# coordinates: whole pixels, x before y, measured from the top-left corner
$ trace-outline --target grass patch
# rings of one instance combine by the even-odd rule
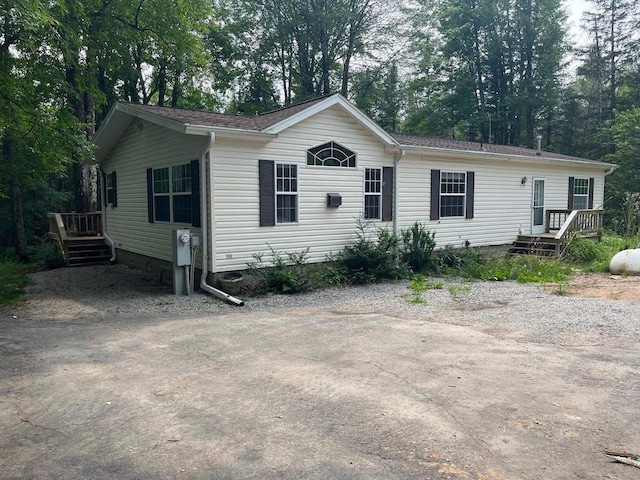
[[[525,255],[503,255],[486,261],[482,264],[478,265],[472,272],[474,277],[486,280],[503,281],[510,280],[514,280],[520,283],[556,283],[568,280],[573,272],[573,269],[560,261],[548,259],[542,259],[537,257]]]
[[[23,289],[31,283],[27,275],[28,265],[21,264],[8,260],[0,260],[0,305],[10,305],[24,300]]]
[[[570,263],[583,272],[602,273],[609,271],[609,264],[614,255],[622,250],[635,248],[638,244],[638,238],[624,238],[613,235],[605,235],[599,243],[579,236],[572,238],[564,254],[563,259]]]

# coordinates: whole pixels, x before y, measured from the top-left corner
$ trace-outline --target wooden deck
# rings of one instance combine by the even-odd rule
[[[604,210],[547,210],[545,221],[545,232],[539,234],[519,235],[509,251],[515,253],[530,254],[542,257],[549,257],[560,258],[563,254],[574,235],[578,234],[583,237],[599,241],[602,233]]]
[[[101,213],[48,213],[49,229],[48,234],[51,242],[58,246],[67,266],[77,266],[103,264],[109,264],[111,257],[111,251],[102,234],[102,219]]]

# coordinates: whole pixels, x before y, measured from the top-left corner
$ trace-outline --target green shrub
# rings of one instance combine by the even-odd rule
[[[26,266],[17,263],[13,261],[2,260],[0,263],[0,305],[9,305],[24,300],[23,293],[23,289],[31,283],[26,273]]]
[[[308,276],[312,281],[312,288],[324,288],[339,285],[344,282],[346,278],[342,269],[338,266],[331,265],[331,264],[322,263],[320,264],[315,264],[308,267]]]
[[[614,255],[620,251],[631,248],[637,247],[637,238],[622,238],[616,235],[607,235],[602,238],[600,242],[596,242],[577,236],[571,239],[568,246],[563,255],[563,259],[580,268],[580,270],[587,272],[608,272],[610,262]]]
[[[601,249],[595,241],[576,235],[571,238],[563,255],[565,259],[578,263],[594,262],[599,257]]]
[[[265,260],[264,254],[253,254],[254,262],[247,263],[247,269],[249,273],[262,281],[262,287],[269,291],[284,293],[298,293],[306,291],[310,289],[310,285],[309,280],[304,273],[304,265],[308,257],[309,248],[297,253],[293,252],[277,252],[268,244],[270,260]]]
[[[450,274],[466,276],[474,276],[473,272],[487,261],[486,257],[483,253],[472,248],[454,248],[448,245],[443,249],[434,252],[434,259],[433,264],[436,271],[443,274]]]
[[[372,226],[358,219],[357,223],[356,238],[353,244],[347,246],[332,259],[342,268],[348,281],[358,284],[372,283],[378,280],[403,278],[408,276],[408,268],[398,260],[399,253],[398,238],[391,232],[382,228],[375,228],[375,239],[368,230]]]
[[[432,253],[436,245],[435,238],[435,232],[431,233],[421,222],[417,221],[410,228],[401,230],[400,235],[402,242],[402,260],[415,272],[422,272],[432,267]]]
[[[32,260],[36,265],[51,269],[64,266],[64,259],[60,250],[57,246],[51,243],[41,243],[41,244],[30,247],[30,253]]]

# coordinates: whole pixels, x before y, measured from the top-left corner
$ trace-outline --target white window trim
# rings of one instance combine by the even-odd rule
[[[363,201],[363,214],[364,220],[369,221],[382,221],[382,198],[383,176],[383,169],[380,167],[365,167],[363,173],[364,181],[363,190],[364,194]],[[379,181],[380,189],[379,193],[372,193],[366,191],[367,187],[367,175],[366,177],[367,170],[375,170],[379,171]],[[365,218],[366,206],[366,197],[371,197],[376,196],[379,198],[378,207],[378,216],[375,218]]]
[[[113,177],[113,173],[110,173],[106,174],[106,204],[114,206],[113,205],[114,196]],[[111,197],[111,202],[110,200]]]
[[[296,163],[280,162],[274,162],[274,183],[275,200],[274,205],[275,213],[275,225],[298,225],[300,213],[299,208],[299,179],[300,165]],[[296,166],[296,192],[278,192],[277,184],[278,180],[278,174],[277,170],[279,165],[282,166]],[[278,222],[278,196],[295,196],[295,222]]]
[[[572,194],[573,196],[573,206],[574,206],[573,210],[579,210],[576,207],[576,199],[578,198],[582,199],[583,198],[585,199],[584,204],[585,205],[584,209],[589,209],[589,199],[590,179],[587,177],[574,177],[574,185]],[[585,194],[575,194],[577,183],[580,179],[580,181],[586,180],[586,184],[587,190]]]
[[[439,206],[440,210],[439,215],[440,219],[453,219],[466,218],[467,196],[467,171],[448,171],[441,170],[440,177],[439,194],[440,204]],[[459,174],[463,175],[464,194],[456,193],[442,193],[442,189],[443,179],[446,174]],[[462,214],[453,216],[451,215],[447,216],[443,215],[443,200],[442,202],[443,197],[460,197],[461,195],[463,198],[462,207]]]
[[[160,167],[152,168],[153,188],[154,210],[153,215],[154,219],[154,223],[176,223],[180,225],[192,225],[188,222],[175,222],[174,219],[173,196],[191,196],[193,192],[193,184],[188,192],[173,192],[173,167],[183,166],[187,166],[190,173],[190,162],[185,163],[175,164]],[[155,193],[155,171],[168,169],[169,177],[168,175],[169,189],[169,193]],[[169,197],[169,220],[158,220],[156,216],[155,201],[155,197]]]

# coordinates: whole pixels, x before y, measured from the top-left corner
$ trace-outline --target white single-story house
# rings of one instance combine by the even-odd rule
[[[258,116],[240,116],[119,102],[113,107],[95,136],[96,158],[106,178],[104,229],[113,243],[120,260],[152,268],[152,260],[172,261],[171,230],[184,227],[202,238],[203,257],[209,274],[245,269],[255,253],[267,252],[269,246],[279,252],[297,252],[309,247],[309,261],[320,262],[353,241],[358,217],[398,231],[420,220],[434,233],[438,246],[485,246],[511,244],[521,234],[536,234],[545,230],[545,211],[552,209],[590,209],[602,207],[605,176],[613,169],[611,164],[523,148],[437,139],[386,132],[338,93]]]

